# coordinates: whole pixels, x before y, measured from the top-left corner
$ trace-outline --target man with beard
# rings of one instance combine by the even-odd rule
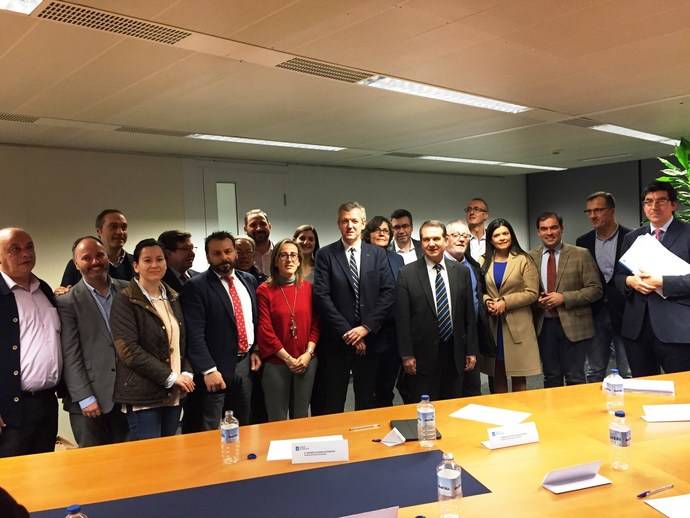
[[[63,376],[68,392],[63,399],[64,409],[69,412],[71,426],[79,447],[95,446],[126,441],[128,429],[126,417],[119,404],[113,402],[116,356],[109,321],[111,305],[115,294],[129,284],[125,281],[111,278],[108,272],[108,257],[104,247],[98,238],[87,236],[78,239],[73,246],[73,259],[83,278],[65,295],[58,297],[57,303],[62,325],[61,340],[63,355]]]
[[[134,277],[133,263],[133,257],[123,249],[127,240],[128,224],[127,219],[119,209],[105,209],[98,214],[95,224],[96,232],[105,247],[109,262],[109,273],[112,278],[129,281]],[[56,294],[64,294],[83,277],[75,266],[74,261],[70,259],[67,264],[63,275],[60,287],[56,289]]]
[[[181,298],[187,335],[188,356],[194,368],[197,390],[188,397],[184,408],[183,433],[217,429],[224,411],[232,410],[242,426],[250,423],[252,384],[250,372],[260,369],[261,361],[254,347],[257,321],[256,280],[250,274],[234,269],[237,256],[233,235],[223,231],[217,231],[208,236],[205,241],[205,253],[210,266],[207,271],[192,278],[184,286]]]
[[[267,215],[262,209],[252,209],[245,214],[244,223],[244,229],[247,235],[253,239],[255,244],[254,263],[258,270],[262,273],[268,276],[271,272],[271,255],[273,248],[273,244],[269,238],[271,230],[271,225]]]

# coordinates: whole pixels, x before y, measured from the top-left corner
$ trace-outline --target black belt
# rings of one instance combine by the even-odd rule
[[[237,354],[237,360],[238,362],[244,360],[249,354],[248,350],[247,352]]]
[[[43,398],[48,397],[55,396],[55,387],[50,388],[36,391],[22,391],[21,394],[22,397]]]

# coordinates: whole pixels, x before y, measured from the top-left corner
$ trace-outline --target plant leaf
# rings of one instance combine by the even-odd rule
[[[660,157],[657,157],[659,161],[669,169],[675,171],[681,170],[680,169],[680,168],[668,160]]]

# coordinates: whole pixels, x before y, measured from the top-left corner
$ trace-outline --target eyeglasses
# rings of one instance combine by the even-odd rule
[[[593,215],[598,215],[605,211],[610,209],[612,207],[603,207],[605,208],[600,208],[586,209],[583,211],[586,215],[595,214]]]
[[[389,228],[385,227],[379,227],[381,228],[377,228],[372,231],[374,233],[386,234],[390,234],[390,232]]]
[[[293,253],[281,252],[278,255],[279,259],[283,260],[284,261],[289,259],[290,260],[297,260],[299,256],[297,253]]]
[[[486,213],[489,211],[488,210],[481,207],[475,206],[469,206],[464,209],[465,214],[466,213],[475,212],[482,213]]]
[[[406,230],[411,228],[411,225],[409,224],[398,224],[393,226],[393,230],[397,231],[400,230]]]
[[[670,202],[671,200],[667,198],[661,198],[657,199],[646,199],[642,201],[642,205],[646,207],[659,206],[664,206]]]
[[[457,239],[461,237],[466,239],[470,237],[470,234],[468,233],[450,233],[449,236],[453,239]]]

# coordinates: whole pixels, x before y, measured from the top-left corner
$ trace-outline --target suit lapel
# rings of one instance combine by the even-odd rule
[[[350,271],[348,262],[346,258],[346,254],[344,245],[340,239],[335,248],[335,257],[336,261],[340,266],[343,272],[343,273],[351,287],[354,291],[354,287]],[[360,256],[360,275],[363,270],[363,257],[364,255],[363,250]]]
[[[229,317],[230,317],[233,322],[235,321],[234,313],[232,307],[229,295],[221,281],[213,270],[209,268],[207,275],[208,280],[211,290],[216,293]]]
[[[112,341],[112,336],[107,326],[99,309],[96,305],[99,304],[90,292],[88,287],[82,281],[73,287],[74,293],[74,297],[81,314],[80,318],[87,322],[93,322],[108,341]]]
[[[569,259],[570,255],[570,247],[563,243],[558,261],[556,283],[555,290],[558,291],[559,285],[561,281],[564,272],[567,267],[567,263]]]
[[[680,234],[681,224],[680,226],[675,218],[674,218],[667,230],[664,236],[662,236],[662,243],[666,248],[670,249],[673,244],[677,238]]]
[[[459,267],[465,268],[457,264],[453,264],[448,260],[444,258],[444,266],[448,274],[449,291],[448,296],[449,300],[452,301],[451,306],[451,321],[455,322],[456,307],[458,306],[458,289],[460,285],[459,274],[460,276]]]
[[[501,290],[497,291],[501,292],[505,286],[508,279],[514,272],[517,266],[516,256],[512,254],[509,254],[505,272],[502,281],[501,286]]]
[[[436,307],[433,292],[430,281],[427,269],[426,261],[424,259],[420,259],[415,263],[417,275],[426,299],[431,309],[434,314],[436,313]]]

